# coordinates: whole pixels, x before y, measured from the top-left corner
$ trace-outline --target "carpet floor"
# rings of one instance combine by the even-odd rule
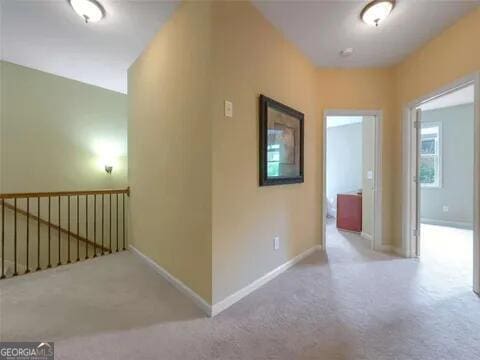
[[[211,320],[132,253],[127,252],[0,282],[0,337],[2,341],[10,340],[55,341],[56,359],[177,359],[181,360],[198,359],[283,359],[287,360],[304,359],[446,359],[480,359],[480,299],[471,290],[471,262],[468,254],[462,259],[458,252],[443,251],[436,245],[455,240],[449,230],[433,227],[423,238],[421,260],[400,258],[393,255],[372,252],[360,236],[339,232],[329,225],[326,252],[317,252]],[[464,249],[471,251],[466,235]],[[428,247],[436,250],[429,253]]]

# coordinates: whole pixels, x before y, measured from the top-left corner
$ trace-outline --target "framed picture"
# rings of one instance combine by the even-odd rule
[[[276,185],[298,183],[304,183],[304,114],[261,94],[259,108],[260,130],[260,149],[259,153],[260,157],[260,186]]]

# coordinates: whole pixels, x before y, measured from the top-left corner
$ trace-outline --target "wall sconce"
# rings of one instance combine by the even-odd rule
[[[116,172],[120,171],[120,174],[124,169],[124,165],[121,159],[126,157],[126,144],[119,143],[114,141],[102,140],[94,140],[91,147],[92,153],[94,157],[95,169],[99,174],[103,174],[112,175],[114,167]]]

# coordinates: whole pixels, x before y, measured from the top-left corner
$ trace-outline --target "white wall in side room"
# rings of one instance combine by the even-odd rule
[[[327,198],[330,203],[336,203],[336,194],[341,193],[355,192],[362,189],[362,145],[363,141],[362,124],[362,117],[351,117],[354,121],[348,122],[344,121],[344,117],[334,117],[327,117],[327,149],[326,180]],[[342,124],[339,126],[335,125]]]
[[[441,225],[471,228],[473,220],[473,165],[474,143],[473,139],[474,121],[474,111],[473,104],[465,104],[456,106],[426,111],[422,112],[422,126],[426,126],[433,122],[441,124],[441,139],[440,143],[442,168],[441,175],[441,186],[437,188],[421,187],[421,212],[422,222]]]

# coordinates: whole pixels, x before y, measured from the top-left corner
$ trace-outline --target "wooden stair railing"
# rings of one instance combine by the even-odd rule
[[[127,189],[76,191],[22,193],[12,193],[0,194],[1,220],[1,270],[0,279],[12,276],[20,275],[17,269],[24,268],[23,274],[48,268],[97,257],[126,249],[126,200],[131,190]],[[36,268],[32,269],[30,265],[33,258],[30,253],[32,243],[30,238],[31,222],[36,223]],[[24,227],[25,237],[21,240],[18,233],[19,227],[17,214],[27,219]],[[6,230],[8,221],[6,210],[13,212],[10,227],[12,233],[8,234]],[[24,263],[19,263],[19,245],[25,245]],[[72,258],[71,240],[76,240],[76,258]],[[62,254],[62,234],[66,241],[67,254]],[[47,236],[42,237],[41,225],[47,228]],[[36,205],[36,213],[30,211],[31,201]],[[12,271],[6,271],[6,263],[14,265]],[[57,245],[57,253],[52,255],[52,245]],[[80,242],[84,248],[84,256],[80,256]],[[11,250],[10,258],[6,259],[6,248]],[[52,244],[52,235],[57,237],[56,243]],[[93,256],[89,257],[89,248],[93,248]],[[42,200],[48,204],[47,209],[42,205]],[[52,205],[57,208],[54,215],[52,211]],[[100,229],[101,231],[100,239],[96,241]],[[40,253],[47,253],[43,260]],[[62,210],[62,205],[66,205],[66,211]],[[62,225],[65,221],[66,216],[67,227]],[[57,262],[51,262],[55,255]],[[119,217],[119,207],[121,207],[121,217]],[[20,202],[27,207],[22,209]],[[115,212],[111,212],[114,204]],[[49,214],[45,220],[45,212]],[[72,225],[72,212],[73,214],[73,228]],[[107,232],[108,238],[104,238]],[[93,241],[91,235],[93,231]],[[100,212],[97,211],[100,206]]]
[[[83,243],[87,243],[91,246],[94,246],[94,243],[90,240],[64,228],[52,223],[47,220],[40,218],[34,214],[30,213],[27,213],[27,211],[17,208],[17,213],[26,217],[35,222],[38,221],[42,224],[47,226],[54,231],[60,231],[61,233],[66,235],[73,239],[77,239]],[[10,210],[15,211],[15,206],[9,203],[5,202],[1,202],[0,205]],[[109,248],[101,245],[95,245],[105,251],[109,251]]]

